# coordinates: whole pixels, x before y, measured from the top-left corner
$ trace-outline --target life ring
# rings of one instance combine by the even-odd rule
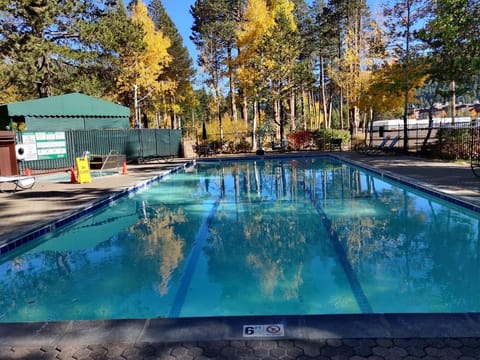
[[[22,144],[17,144],[16,147],[16,158],[18,161],[22,161],[25,160],[26,156],[25,146]]]

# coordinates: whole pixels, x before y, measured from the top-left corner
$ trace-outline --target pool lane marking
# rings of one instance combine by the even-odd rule
[[[178,317],[184,304],[189,287],[201,252],[209,233],[209,229],[214,216],[217,211],[222,199],[220,196],[215,202],[208,214],[204,219],[196,235],[194,245],[189,255],[184,273],[176,293],[173,304],[168,315],[170,317]]]
[[[373,313],[372,308],[354,271],[349,261],[345,250],[340,241],[337,233],[333,228],[332,223],[329,219],[321,206],[317,204],[317,201],[312,198],[310,193],[310,200],[319,214],[324,226],[328,232],[330,239],[341,264],[343,268],[353,293],[353,294],[362,313]]]

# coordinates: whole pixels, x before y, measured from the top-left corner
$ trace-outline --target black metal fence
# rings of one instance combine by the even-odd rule
[[[107,155],[111,153],[121,154],[126,156],[127,161],[132,162],[141,162],[153,158],[176,157],[181,155],[181,148],[182,134],[181,130],[165,129],[134,129],[100,130],[95,129],[93,130],[73,130],[65,131],[67,155],[65,158],[42,160],[35,160],[23,161],[19,163],[19,170],[23,172],[25,169],[45,171],[69,168],[75,165],[75,158],[80,157],[87,151],[92,155]],[[23,143],[22,133],[18,133],[18,142]]]
[[[478,159],[480,152],[480,127],[476,125],[460,124],[450,124],[447,126],[435,127],[430,130],[430,135],[428,136],[429,129],[426,127],[419,127],[413,126],[408,129],[408,151],[427,154],[440,159],[449,160],[463,160]],[[401,139],[397,144],[397,148],[403,148],[404,129],[396,129],[394,130],[383,130],[374,132],[369,138],[373,140],[373,145],[377,144],[387,135],[393,137],[398,135]]]

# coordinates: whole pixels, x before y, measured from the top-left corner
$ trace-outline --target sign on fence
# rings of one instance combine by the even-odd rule
[[[38,160],[57,159],[66,158],[67,152],[65,132],[25,132],[22,137],[22,141],[25,149],[25,160]]]

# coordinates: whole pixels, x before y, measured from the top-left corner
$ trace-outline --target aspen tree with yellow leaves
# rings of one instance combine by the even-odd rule
[[[267,101],[271,103],[273,115],[271,121],[277,124],[280,138],[284,138],[285,117],[282,117],[282,101],[289,92],[292,85],[293,73],[299,53],[297,33],[297,29],[293,14],[293,2],[286,0],[272,1],[268,3],[263,0],[248,0],[243,16],[243,20],[237,32],[237,45],[239,53],[236,62],[238,67],[237,76],[245,98],[244,104],[248,103],[248,98],[252,100],[253,109],[252,142],[255,151],[257,143],[256,129],[259,122],[258,115],[258,107],[259,101]]]
[[[159,82],[158,80],[172,59],[168,52],[170,41],[161,31],[155,29],[154,23],[149,16],[146,6],[140,1],[136,1],[133,5],[131,11],[131,15],[132,21],[143,29],[143,38],[144,46],[141,50],[135,49],[126,49],[120,54],[122,71],[117,81],[118,91],[120,97],[132,108],[133,122],[136,127],[147,127],[151,125],[145,119],[153,119],[154,114],[161,111],[162,97],[166,93],[173,92],[177,84],[173,81],[165,81]]]
[[[243,110],[245,122],[247,121],[248,107],[249,99],[252,103],[253,110],[252,127],[252,142],[254,151],[257,145],[256,133],[259,120],[259,116],[258,105],[261,98],[261,91],[267,84],[268,79],[266,77],[265,70],[262,66],[263,62],[263,54],[260,47],[266,35],[274,25],[273,17],[269,11],[265,0],[247,0],[246,7],[243,16],[243,20],[237,32],[237,46],[239,54],[236,59],[237,71],[237,77],[243,97]]]

